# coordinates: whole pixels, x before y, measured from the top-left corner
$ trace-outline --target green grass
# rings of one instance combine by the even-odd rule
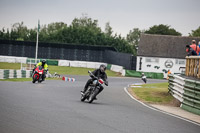
[[[168,104],[172,102],[174,99],[168,92],[168,84],[167,82],[165,83],[160,83],[150,84],[146,84],[142,85],[142,87],[131,88],[135,95],[140,99],[145,102],[150,103],[151,103]]]
[[[10,63],[4,62],[0,62],[0,69],[20,69],[21,68],[21,64],[19,63]]]
[[[52,74],[54,74],[56,71],[57,73],[63,75],[61,74],[68,75],[88,75],[88,71],[92,71],[96,69],[86,68],[71,67],[59,66],[49,66],[49,72]],[[106,72],[108,76],[118,76],[119,74],[115,72],[108,70]]]
[[[28,81],[32,81],[32,78],[14,78],[10,79],[0,79],[0,81],[7,81],[20,82]]]
[[[19,82],[32,81],[32,78],[13,78],[11,79],[0,79],[0,81],[6,81]],[[63,80],[60,78],[47,78],[44,80]]]
[[[53,66],[49,65],[49,69],[48,67],[50,73],[53,74],[56,72],[58,73],[56,74],[65,75],[88,75],[88,71],[92,71],[96,69],[84,68],[73,67],[57,66]],[[12,63],[0,62],[0,69],[19,69],[21,68],[21,64],[19,63]],[[29,78],[20,78],[16,79],[6,79],[0,80],[1,81],[17,81],[15,82],[20,81],[30,81],[33,79]],[[109,70],[106,71],[106,72],[109,77],[114,77],[119,76],[119,73],[114,72]],[[53,79],[54,80],[58,80],[55,78],[48,78],[49,80]]]

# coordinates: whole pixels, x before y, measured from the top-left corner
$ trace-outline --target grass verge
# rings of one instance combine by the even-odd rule
[[[14,78],[10,79],[0,79],[0,81],[7,81],[20,82],[28,81],[32,81],[32,78]]]
[[[88,71],[93,71],[96,69],[86,68],[71,67],[59,66],[49,66],[49,70],[51,74],[54,74],[56,71],[58,74],[65,75],[88,75]],[[119,74],[115,72],[108,70],[106,72],[108,76],[113,76],[111,77],[119,76]]]
[[[4,62],[0,62],[0,69],[20,69],[21,68],[21,64],[19,63],[10,63]]]
[[[32,78],[13,78],[11,79],[0,79],[0,81],[6,81],[19,82],[32,81]],[[60,78],[47,78],[44,80],[63,80]]]
[[[61,75],[88,75],[88,70],[92,71],[96,69],[85,68],[71,67],[59,66],[55,66],[49,65],[49,69],[48,67],[50,73],[53,74],[56,72]],[[20,63],[12,63],[0,62],[0,69],[20,69],[21,65]],[[117,77],[115,76],[120,76],[119,73],[114,72],[109,70],[106,71],[106,72],[108,76]]]
[[[49,69],[48,67],[50,73],[53,74],[56,72],[61,75],[88,75],[88,71],[92,71],[96,69],[86,68],[71,67],[59,66],[55,66],[49,65]],[[19,63],[12,63],[0,62],[0,69],[19,69],[21,68],[21,64]],[[17,82],[30,81],[33,79],[29,78],[20,78],[16,79],[0,79],[0,81],[15,81]],[[111,76],[112,77],[116,77],[120,76],[120,74],[109,70],[106,71],[106,72],[109,77]],[[56,78],[47,78],[47,80],[59,80]]]
[[[129,92],[136,98],[139,100],[140,100],[146,103],[153,104],[161,104],[174,105],[175,103],[173,96],[172,97],[170,93],[168,93],[168,83],[166,82],[167,83],[162,83],[146,84],[140,86],[142,87],[137,87],[129,88]]]

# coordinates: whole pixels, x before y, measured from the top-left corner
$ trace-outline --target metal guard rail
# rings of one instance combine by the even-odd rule
[[[168,87],[169,91],[172,95],[174,97],[181,102],[181,108],[183,108],[183,109],[199,115],[200,115],[200,81],[196,80],[192,80],[181,77],[177,75],[174,75],[170,74],[169,77],[169,85]]]

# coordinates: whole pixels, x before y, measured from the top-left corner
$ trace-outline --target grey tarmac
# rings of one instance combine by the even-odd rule
[[[124,91],[124,87],[133,83],[142,83],[141,79],[137,78],[115,78],[109,77],[109,86],[105,88],[101,94],[97,96],[98,100],[91,104],[80,101],[80,93],[89,77],[90,76],[68,76],[76,79],[76,82],[67,82],[59,80],[48,80],[40,84],[34,84],[31,82],[14,82],[0,81],[0,133],[199,133],[200,127],[196,125],[180,119],[150,109],[131,99]],[[148,79],[149,84],[150,83],[166,82],[166,80],[158,80]]]

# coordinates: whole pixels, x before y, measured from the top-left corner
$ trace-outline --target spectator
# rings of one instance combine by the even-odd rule
[[[199,48],[196,44],[196,41],[194,40],[192,40],[192,44],[190,46],[196,53],[196,55],[199,55]]]
[[[199,56],[200,54],[200,40],[198,44],[199,48]]]
[[[172,71],[168,70],[167,75],[167,81],[169,78],[169,74],[171,74],[171,72]]]
[[[200,50],[199,46],[196,45],[196,41],[194,40],[192,40],[192,44],[190,45],[186,45],[186,52],[188,52],[188,56],[194,55],[192,56],[199,55],[199,50]]]

